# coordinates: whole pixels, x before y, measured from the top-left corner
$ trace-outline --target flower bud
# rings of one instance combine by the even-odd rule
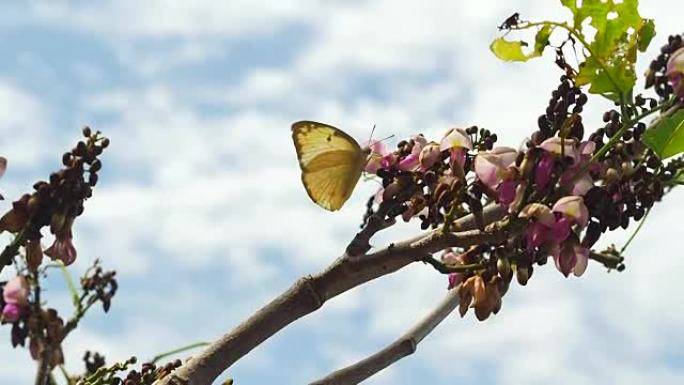
[[[516,278],[518,282],[521,286],[525,286],[527,283],[529,279],[530,275],[530,271],[528,267],[524,266],[517,266],[516,273]]]
[[[509,261],[507,257],[502,257],[497,260],[497,269],[500,276],[506,281],[510,280],[511,272],[512,274],[511,266]]]
[[[438,143],[430,143],[421,149],[419,157],[419,162],[423,169],[427,169],[431,167],[438,161],[440,157],[440,152]]]

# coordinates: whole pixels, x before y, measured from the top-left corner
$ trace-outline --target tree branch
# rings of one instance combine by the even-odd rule
[[[440,304],[396,341],[370,356],[349,366],[334,372],[322,379],[311,383],[310,385],[346,385],[357,384],[361,382],[403,358],[414,353],[417,349],[417,345],[459,305],[459,293],[461,284],[450,290]]]
[[[474,215],[467,215],[457,220],[455,229],[464,230],[460,233],[443,233],[439,228],[424,235],[389,246],[376,252],[359,256],[350,256],[346,254],[339,258],[323,272],[316,275],[300,278],[293,286],[263,307],[234,329],[218,339],[203,351],[189,360],[170,375],[160,380],[158,385],[184,384],[193,385],[208,384],[235,362],[278,331],[301,317],[318,309],[329,299],[371,280],[394,272],[413,262],[419,261],[430,254],[450,245],[461,243],[464,247],[484,240],[494,235],[478,230],[468,231],[476,227]],[[483,213],[486,223],[491,223],[501,218],[506,212],[498,204],[486,207]]]

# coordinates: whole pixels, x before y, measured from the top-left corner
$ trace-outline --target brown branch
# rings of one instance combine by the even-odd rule
[[[346,385],[357,384],[361,382],[403,358],[414,353],[417,349],[417,345],[459,305],[459,292],[462,285],[459,285],[449,291],[440,304],[396,341],[370,356],[349,366],[334,372],[322,379],[311,383],[310,385]]]
[[[26,241],[26,237],[28,230],[28,224],[19,231],[13,240],[10,244],[6,246],[0,254],[0,273],[4,267],[11,264],[13,259],[19,252],[20,247],[23,246]]]
[[[394,244],[371,254],[356,256],[342,256],[321,273],[299,279],[293,286],[263,307],[234,329],[218,339],[203,351],[189,360],[170,375],[159,381],[159,385],[183,384],[196,385],[208,384],[235,362],[278,331],[301,317],[318,309],[328,300],[366,282],[394,272],[413,262],[419,261],[426,256],[443,248],[445,244],[463,243],[462,247],[490,239],[493,235],[480,231],[467,231],[476,227],[474,216],[468,215],[456,221],[456,229],[463,230],[463,239],[459,238],[459,233],[442,233],[440,228],[425,235]],[[506,213],[499,205],[492,205],[484,209],[485,222],[490,223],[501,218]]]

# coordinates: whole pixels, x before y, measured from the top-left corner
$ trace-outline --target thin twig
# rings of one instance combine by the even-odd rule
[[[372,355],[347,367],[334,372],[324,378],[311,383],[310,385],[348,385],[357,384],[361,382],[403,358],[414,353],[419,343],[428,335],[459,305],[459,292],[462,285],[459,285],[449,291],[440,304],[396,341]]]
[[[151,363],[156,363],[161,360],[169,356],[184,352],[185,351],[193,349],[204,346],[209,345],[209,342],[197,342],[178,348],[174,349],[170,351],[164,352],[157,355],[152,358]]]
[[[194,356],[170,375],[160,380],[159,385],[181,384],[186,385],[202,385],[210,383],[235,362],[281,329],[298,319],[318,309],[328,300],[366,282],[394,272],[433,253],[450,244],[458,244],[458,233],[443,234],[439,228],[425,235],[394,244],[370,254],[353,257],[345,255],[339,258],[324,271],[316,275],[301,278],[291,287],[234,329],[215,341],[202,352]],[[460,246],[464,247],[487,239],[493,235],[478,231],[467,231],[476,227],[474,216],[468,215],[456,221],[456,228],[466,233]],[[485,222],[490,223],[502,218],[506,211],[498,205],[492,205],[484,209]]]

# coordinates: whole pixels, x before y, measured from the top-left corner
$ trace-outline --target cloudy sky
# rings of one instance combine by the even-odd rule
[[[516,10],[529,19],[568,17],[557,2],[545,0],[486,1],[242,1],[121,0],[110,2],[70,1],[6,2],[0,15],[0,154],[9,158],[9,167],[0,187],[8,201],[0,202],[1,209],[59,166],[61,153],[73,145],[85,123],[111,138],[99,184],[74,232],[79,257],[74,269],[81,272],[98,256],[118,272],[121,286],[109,315],[93,310],[66,344],[68,370],[81,371],[83,350],[96,349],[115,361],[135,355],[142,359],[192,342],[210,340],[231,328],[303,275],[318,272],[332,261],[357,230],[366,198],[377,188],[371,183],[361,185],[341,212],[328,214],[310,202],[301,185],[289,127],[294,120],[313,119],[331,123],[363,139],[374,124],[380,136],[418,133],[436,136],[449,127],[478,124],[499,133],[500,143],[517,147],[536,124],[559,77],[550,57],[523,65],[500,63],[487,49],[499,23]],[[649,222],[630,249],[625,273],[608,272],[593,264],[582,279],[564,279],[551,265],[537,270],[528,287],[514,286],[505,299],[502,313],[483,323],[453,315],[420,345],[417,353],[369,380],[368,384],[619,384],[672,383],[684,377],[682,288],[679,281],[684,270],[681,246],[684,192],[676,191],[654,209]],[[226,373],[242,384],[303,384],[368,355],[395,339],[445,295],[446,279],[425,266],[415,265],[341,296],[260,346]],[[27,352],[9,347],[9,327],[0,328],[0,383],[30,383],[34,369]],[[655,18],[658,32],[652,54],[669,34],[683,31],[677,0],[642,2],[642,16]],[[60,279],[49,280],[46,295],[52,305],[69,314],[67,294]],[[584,120],[598,125],[605,103],[598,100]],[[376,241],[378,245],[416,230],[404,226]],[[622,244],[629,234],[617,233],[604,242]]]

